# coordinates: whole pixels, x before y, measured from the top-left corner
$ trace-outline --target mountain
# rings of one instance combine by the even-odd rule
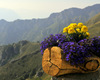
[[[58,13],[54,13],[49,16],[48,18],[40,19],[24,20],[17,20],[10,22],[4,20],[0,20],[0,43],[1,45],[6,44],[17,42],[21,40],[23,40],[34,41],[34,42],[43,40],[43,38],[49,36],[51,33],[54,34],[61,32],[63,28],[64,27],[68,25],[73,22],[83,22],[83,23],[87,21],[92,17],[100,12],[100,4],[95,4],[97,5],[90,6],[83,9],[75,8],[66,9],[63,11]]]
[[[0,80],[51,80],[51,76],[48,75],[43,72],[42,67],[42,56],[40,50],[40,43],[38,42],[32,42],[25,40],[21,41],[17,42],[19,43],[15,43],[7,45],[0,46]],[[90,34],[91,34],[91,37],[96,36],[100,36],[100,13],[96,15],[86,22],[87,27],[88,26]]]
[[[1,46],[0,47],[0,80],[24,80],[28,78],[32,79],[31,78],[33,79],[31,80],[43,80],[45,78],[47,80],[47,79],[49,80],[50,76],[47,75],[43,72],[41,64],[42,56],[40,52],[40,45],[41,44],[32,42],[26,41],[20,41],[20,42],[7,45]]]
[[[91,37],[96,36],[100,36],[100,13],[98,14],[93,17],[88,21],[87,20],[86,24],[89,28],[89,31],[91,35]]]

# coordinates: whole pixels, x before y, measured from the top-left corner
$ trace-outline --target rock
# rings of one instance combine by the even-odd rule
[[[57,80],[57,78],[53,77],[51,77],[51,80]]]
[[[17,42],[19,43],[15,43],[7,45],[0,46],[0,66],[3,66],[4,65],[15,56],[24,52],[26,50],[22,50],[22,48],[20,47],[22,47],[28,43],[30,42],[25,40],[24,40],[22,41]],[[12,61],[14,61],[13,59]]]
[[[26,40],[21,40],[23,41],[19,41],[19,44],[22,46],[28,43],[28,41]]]
[[[53,80],[99,80],[100,80],[100,68],[99,71],[94,72],[90,73],[82,74],[76,73],[78,74],[68,74],[56,77],[57,78]],[[53,78],[55,78],[54,76]],[[50,79],[52,80],[54,79]]]
[[[41,67],[36,73],[35,77],[36,76],[37,77],[41,77],[43,74],[44,72]]]
[[[36,75],[37,77],[41,77],[43,74],[43,72],[37,72]]]

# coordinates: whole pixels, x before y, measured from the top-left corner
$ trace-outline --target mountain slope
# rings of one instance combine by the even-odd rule
[[[63,11],[58,13],[54,13],[50,15],[50,17],[44,19],[40,19],[24,20],[17,20],[12,22],[8,22],[4,20],[0,20],[0,44],[7,44],[20,41],[21,40],[37,41],[39,41],[43,40],[44,37],[46,37],[52,33],[53,34],[55,34],[61,32],[63,28],[64,27],[68,25],[73,22],[85,22],[95,15],[100,12],[100,4],[95,4],[97,5],[90,6],[83,9],[75,8],[73,8],[67,9]]]
[[[38,43],[34,43],[27,41],[19,41],[21,42],[10,44],[11,45],[0,46],[4,48],[0,48],[0,53],[1,51],[2,55],[0,55],[1,59],[1,61],[5,61],[1,63],[4,64],[0,66],[0,80],[24,80],[28,78],[33,78],[33,80],[41,79],[46,78],[46,75],[47,74],[43,73],[42,67],[41,64],[42,56],[40,52],[40,44]],[[51,77],[49,76],[47,77],[47,78]],[[13,57],[12,55],[13,53]]]
[[[86,22],[86,24],[89,28],[89,31],[91,35],[91,37],[96,36],[100,36],[100,13],[98,14],[90,19],[90,20]]]
[[[42,64],[42,56],[40,50],[40,45],[39,43],[31,42],[24,40],[25,41],[20,41],[17,43],[10,44],[8,45],[0,46],[0,80],[50,80],[51,76],[48,75],[43,72],[41,62]],[[86,22],[86,24],[89,28],[89,31],[91,35],[91,37],[96,36],[100,36],[100,13],[98,14],[90,19],[90,20]]]

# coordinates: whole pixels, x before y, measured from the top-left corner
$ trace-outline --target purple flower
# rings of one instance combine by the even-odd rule
[[[71,62],[69,63],[77,66],[79,66],[79,65],[84,63],[86,57],[90,57],[91,55],[87,53],[86,48],[82,46],[77,44],[78,43],[72,42],[67,42],[63,43],[61,48],[62,48],[64,54],[66,54],[66,61]]]
[[[57,46],[61,47],[62,43],[66,41],[67,41],[66,36],[62,34],[56,34],[55,37],[52,33],[50,36],[50,37],[45,38],[43,42],[42,40],[41,44],[40,42],[41,46],[40,48],[42,53],[40,54],[43,54],[44,50],[49,47],[56,46]]]
[[[70,53],[66,55],[66,61],[69,61],[69,56],[72,54]]]
[[[100,36],[96,37],[97,36],[94,37],[89,39],[85,39],[78,42],[78,44],[85,47],[88,54],[89,52],[91,55],[91,53],[99,57],[100,57]]]

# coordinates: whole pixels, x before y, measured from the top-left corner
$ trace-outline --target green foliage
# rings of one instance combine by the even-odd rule
[[[87,22],[86,24],[89,28],[90,35],[91,37],[96,36],[100,36],[100,13],[98,14],[92,18],[88,21]]]
[[[31,79],[33,75],[34,76],[36,72],[40,67],[41,69],[41,63],[42,57],[40,51],[40,47],[39,43],[26,42],[28,43],[26,44],[24,44],[24,45],[20,47],[21,53],[17,53],[19,54],[14,57],[13,55],[12,59],[9,60],[8,63],[3,66],[0,67],[0,79],[3,80],[24,80],[30,77]],[[16,44],[17,46],[19,43]],[[10,47],[9,45],[8,49]],[[20,43],[21,44],[21,41]]]

